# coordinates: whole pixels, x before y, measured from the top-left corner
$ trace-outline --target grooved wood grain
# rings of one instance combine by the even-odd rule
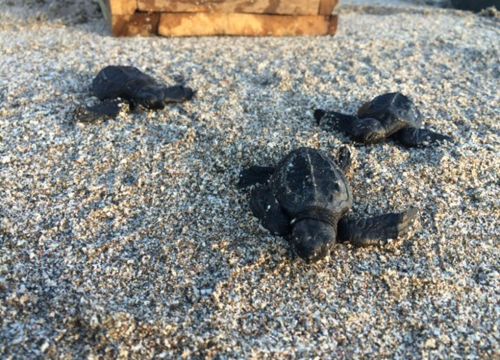
[[[136,36],[138,35],[143,36],[156,35],[158,32],[158,28],[160,17],[160,13],[147,13],[137,12],[131,15],[112,15],[112,32],[114,36]]]
[[[167,36],[201,36],[224,35],[259,36],[282,36],[305,35],[321,35],[334,34],[337,26],[337,16],[293,16],[271,15],[243,14],[201,13],[165,13],[161,15],[158,32],[162,35]]]
[[[305,15],[317,15],[321,0],[138,0],[138,7],[141,11],[164,12],[208,12],[231,13],[249,13],[272,14]]]
[[[137,9],[137,0],[108,0],[108,6],[110,10],[111,15],[132,15]]]

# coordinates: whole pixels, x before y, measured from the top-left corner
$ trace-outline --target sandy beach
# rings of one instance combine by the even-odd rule
[[[212,359],[377,358],[453,358],[492,359],[500,357],[499,333],[500,140],[499,79],[500,26],[497,18],[428,5],[423,1],[379,1],[367,7],[363,1],[345,1],[341,9],[338,35],[331,37],[261,38],[220,37],[210,38],[112,38],[95,4],[40,5],[37,1],[12,2],[0,0],[0,287],[0,358],[29,358],[89,359],[206,358]],[[384,247],[358,249],[339,244],[325,260],[309,266],[295,257],[286,239],[271,236],[250,213],[247,195],[234,187],[244,166],[275,164],[289,150],[302,146],[319,148],[334,156],[342,144],[350,148],[355,162],[350,177],[354,198],[352,215],[362,217],[418,207],[418,220],[410,234]],[[453,137],[454,143],[410,150],[391,142],[368,146],[354,143],[340,133],[316,126],[312,113],[318,107],[354,113],[363,102],[388,91],[400,91],[412,97],[425,118],[426,127]],[[198,91],[193,101],[168,106],[162,111],[121,112],[117,119],[93,123],[75,122],[73,113],[80,106],[98,103],[90,94],[90,83],[100,69],[109,64],[133,65],[169,85],[183,83]]]

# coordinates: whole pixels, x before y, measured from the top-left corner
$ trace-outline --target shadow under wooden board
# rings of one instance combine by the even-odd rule
[[[337,15],[331,15],[339,0],[175,0],[99,0],[106,17],[111,25],[113,36],[159,35],[168,36],[208,36],[223,35],[246,36],[288,36],[311,35],[334,35],[337,28]]]

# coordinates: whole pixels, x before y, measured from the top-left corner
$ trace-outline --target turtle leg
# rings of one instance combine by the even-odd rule
[[[131,90],[132,94],[130,97],[135,103],[139,104],[147,109],[154,110],[164,109],[165,103],[179,103],[191,99],[194,93],[192,89],[180,85],[171,87],[166,87],[155,84],[153,85],[144,86],[138,90],[135,89]]]
[[[170,87],[166,87],[163,92],[164,102],[182,102],[187,100],[191,100],[194,95],[194,91],[191,88],[182,86],[183,85],[178,85]]]
[[[452,141],[451,137],[437,133],[427,129],[420,129],[412,127],[401,129],[390,137],[398,141],[403,145],[407,147],[419,147],[435,143],[442,141]]]
[[[417,216],[417,209],[411,208],[406,211],[401,213],[391,213],[369,218],[354,220],[346,218],[342,218],[339,222],[338,227],[338,234],[337,238],[338,242],[351,242],[353,245],[363,247],[373,245],[385,245],[389,239],[395,239],[407,233],[410,227],[414,222]]]
[[[118,99],[106,99],[100,103],[93,106],[85,107],[79,107],[75,112],[75,120],[82,122],[94,122],[103,119],[111,118],[115,118],[119,114],[120,110],[120,105],[122,101]]]
[[[274,235],[285,236],[291,232],[290,218],[288,216],[283,210],[274,196],[268,186],[259,186],[252,191],[250,202],[250,207],[253,213],[260,221],[262,225]]]
[[[386,138],[386,130],[378,120],[373,118],[359,118],[355,116],[330,111],[326,111],[318,109],[313,113],[319,125],[323,121],[333,128],[335,130],[345,133],[355,141],[367,144],[371,144],[379,142]]]
[[[266,182],[271,177],[274,172],[274,167],[269,167],[253,166],[242,171],[239,176],[239,180],[237,186],[239,188],[245,188],[257,184],[262,184]]]
[[[352,164],[352,160],[350,151],[349,150],[346,146],[342,146],[339,150],[337,156],[337,161],[336,161],[338,165],[344,173],[348,172]]]

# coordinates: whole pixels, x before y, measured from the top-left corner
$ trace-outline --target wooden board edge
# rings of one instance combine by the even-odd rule
[[[337,28],[337,16],[322,16],[318,15],[304,16],[271,15],[255,14],[247,14],[235,13],[231,14],[213,13],[162,13],[160,19],[158,33],[164,36],[216,36],[220,35],[241,36],[296,36],[331,35],[335,33]]]
[[[131,15],[112,15],[112,35],[117,37],[130,36],[149,36],[158,34],[158,30],[160,19],[160,13],[149,13],[137,12]]]
[[[320,1],[319,12],[317,12],[321,15],[331,15],[333,11],[338,4],[339,0],[322,0]]]
[[[220,1],[211,3],[207,3],[203,1],[172,1],[172,3],[159,3],[155,0],[137,0],[137,10],[147,12],[176,13],[226,13],[230,14],[235,13],[278,15],[305,16],[314,15],[318,15],[318,9],[321,9],[321,3],[325,1],[332,1],[337,2],[337,0],[302,0],[305,5],[299,8],[290,6],[285,10],[279,6],[280,0],[271,0],[265,7],[263,6],[256,10],[256,1],[241,0],[242,5],[237,5],[233,4],[225,5],[224,1]],[[281,0],[286,2],[288,0]]]

